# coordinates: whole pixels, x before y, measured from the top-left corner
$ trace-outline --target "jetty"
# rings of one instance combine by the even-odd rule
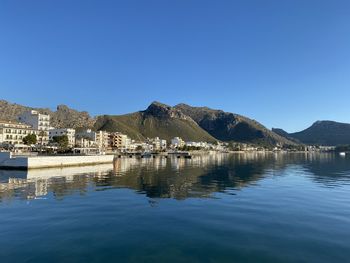
[[[53,156],[17,156],[10,152],[0,152],[0,169],[17,169],[24,170],[46,168],[59,167],[80,166],[113,163],[114,159],[114,155],[83,155],[61,156],[57,155]]]

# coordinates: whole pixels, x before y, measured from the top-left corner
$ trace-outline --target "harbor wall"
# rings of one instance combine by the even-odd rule
[[[113,163],[114,155],[105,155],[83,156],[47,156],[25,157],[14,157],[11,153],[5,152],[0,152],[0,168],[25,169],[49,168],[52,167],[63,167],[74,166],[91,165],[109,163]]]
[[[27,166],[28,168],[28,157],[13,157],[11,152],[0,152],[0,169],[1,167],[6,168],[13,168],[26,169]]]

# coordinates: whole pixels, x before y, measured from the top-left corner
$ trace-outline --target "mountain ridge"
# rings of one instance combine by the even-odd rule
[[[175,108],[165,104],[157,102],[152,102],[146,110],[136,112],[122,115],[108,115],[98,116],[95,125],[94,124],[95,129],[99,130],[103,129],[110,132],[119,131],[127,134],[134,139],[144,139],[148,137],[160,137],[170,141],[172,138],[177,136],[189,141],[202,141],[215,142],[217,140],[205,131],[190,117],[182,113],[182,112]]]
[[[281,129],[277,129],[283,131],[284,136],[288,136],[305,144],[321,145],[334,146],[346,144],[350,144],[350,124],[346,123],[339,122],[327,120],[319,120],[314,122],[311,126],[301,131],[292,133],[288,133]]]
[[[213,109],[206,107],[195,107],[182,103],[175,106],[175,108],[179,109],[187,115],[194,119],[199,125],[201,127],[214,137],[223,141],[231,141],[247,143],[268,144],[295,145],[295,141],[291,141],[275,133],[256,121],[241,115],[220,110]]]
[[[311,144],[318,145],[331,145],[350,144],[350,124],[326,120],[324,121],[320,120],[315,122],[309,127],[299,132],[289,133],[282,129],[274,128],[270,130],[257,121],[241,115],[207,107],[195,107],[182,103],[172,106],[167,105],[157,101],[152,102],[145,110],[119,115],[101,115],[93,117],[86,111],[78,111],[70,108],[63,104],[57,106],[56,111],[46,108],[31,107],[9,102],[5,100],[0,100],[0,119],[5,120],[17,120],[17,116],[23,112],[29,110],[36,110],[42,113],[50,114],[51,118],[51,126],[59,128],[91,128],[96,130],[119,131],[127,134],[132,138],[139,140],[143,140],[148,137],[163,137],[168,140],[172,137],[179,136],[186,140],[191,140],[195,141],[204,140],[212,142],[217,141],[230,141],[256,144],[281,145]]]

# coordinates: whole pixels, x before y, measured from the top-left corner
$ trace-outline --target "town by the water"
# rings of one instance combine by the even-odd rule
[[[281,152],[293,151],[316,152],[334,151],[336,147],[330,146],[323,146],[303,145],[296,148],[288,148],[278,145],[272,148],[259,145],[231,142],[221,142],[211,143],[203,141],[186,141],[179,137],[175,137],[168,141],[159,137],[149,138],[143,141],[132,140],[128,135],[120,132],[109,132],[102,130],[95,131],[90,129],[57,128],[50,126],[50,115],[41,113],[35,110],[31,110],[23,113],[18,116],[18,121],[0,121],[0,167],[5,168],[38,168],[106,163],[112,162],[116,158],[126,157],[131,158],[135,157],[142,158],[160,156],[166,157],[170,154],[174,154],[179,158],[190,158],[195,154],[202,154],[220,152],[228,153],[231,152],[248,152],[255,151],[264,152],[268,151]]]

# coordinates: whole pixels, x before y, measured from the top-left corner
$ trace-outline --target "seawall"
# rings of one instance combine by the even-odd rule
[[[113,163],[114,155],[104,155],[82,156],[26,156],[22,157],[18,156],[12,156],[12,154],[8,152],[0,152],[0,168],[5,169],[25,169],[23,170],[32,169],[46,168],[59,167],[80,166],[87,165],[92,165],[109,163]]]

